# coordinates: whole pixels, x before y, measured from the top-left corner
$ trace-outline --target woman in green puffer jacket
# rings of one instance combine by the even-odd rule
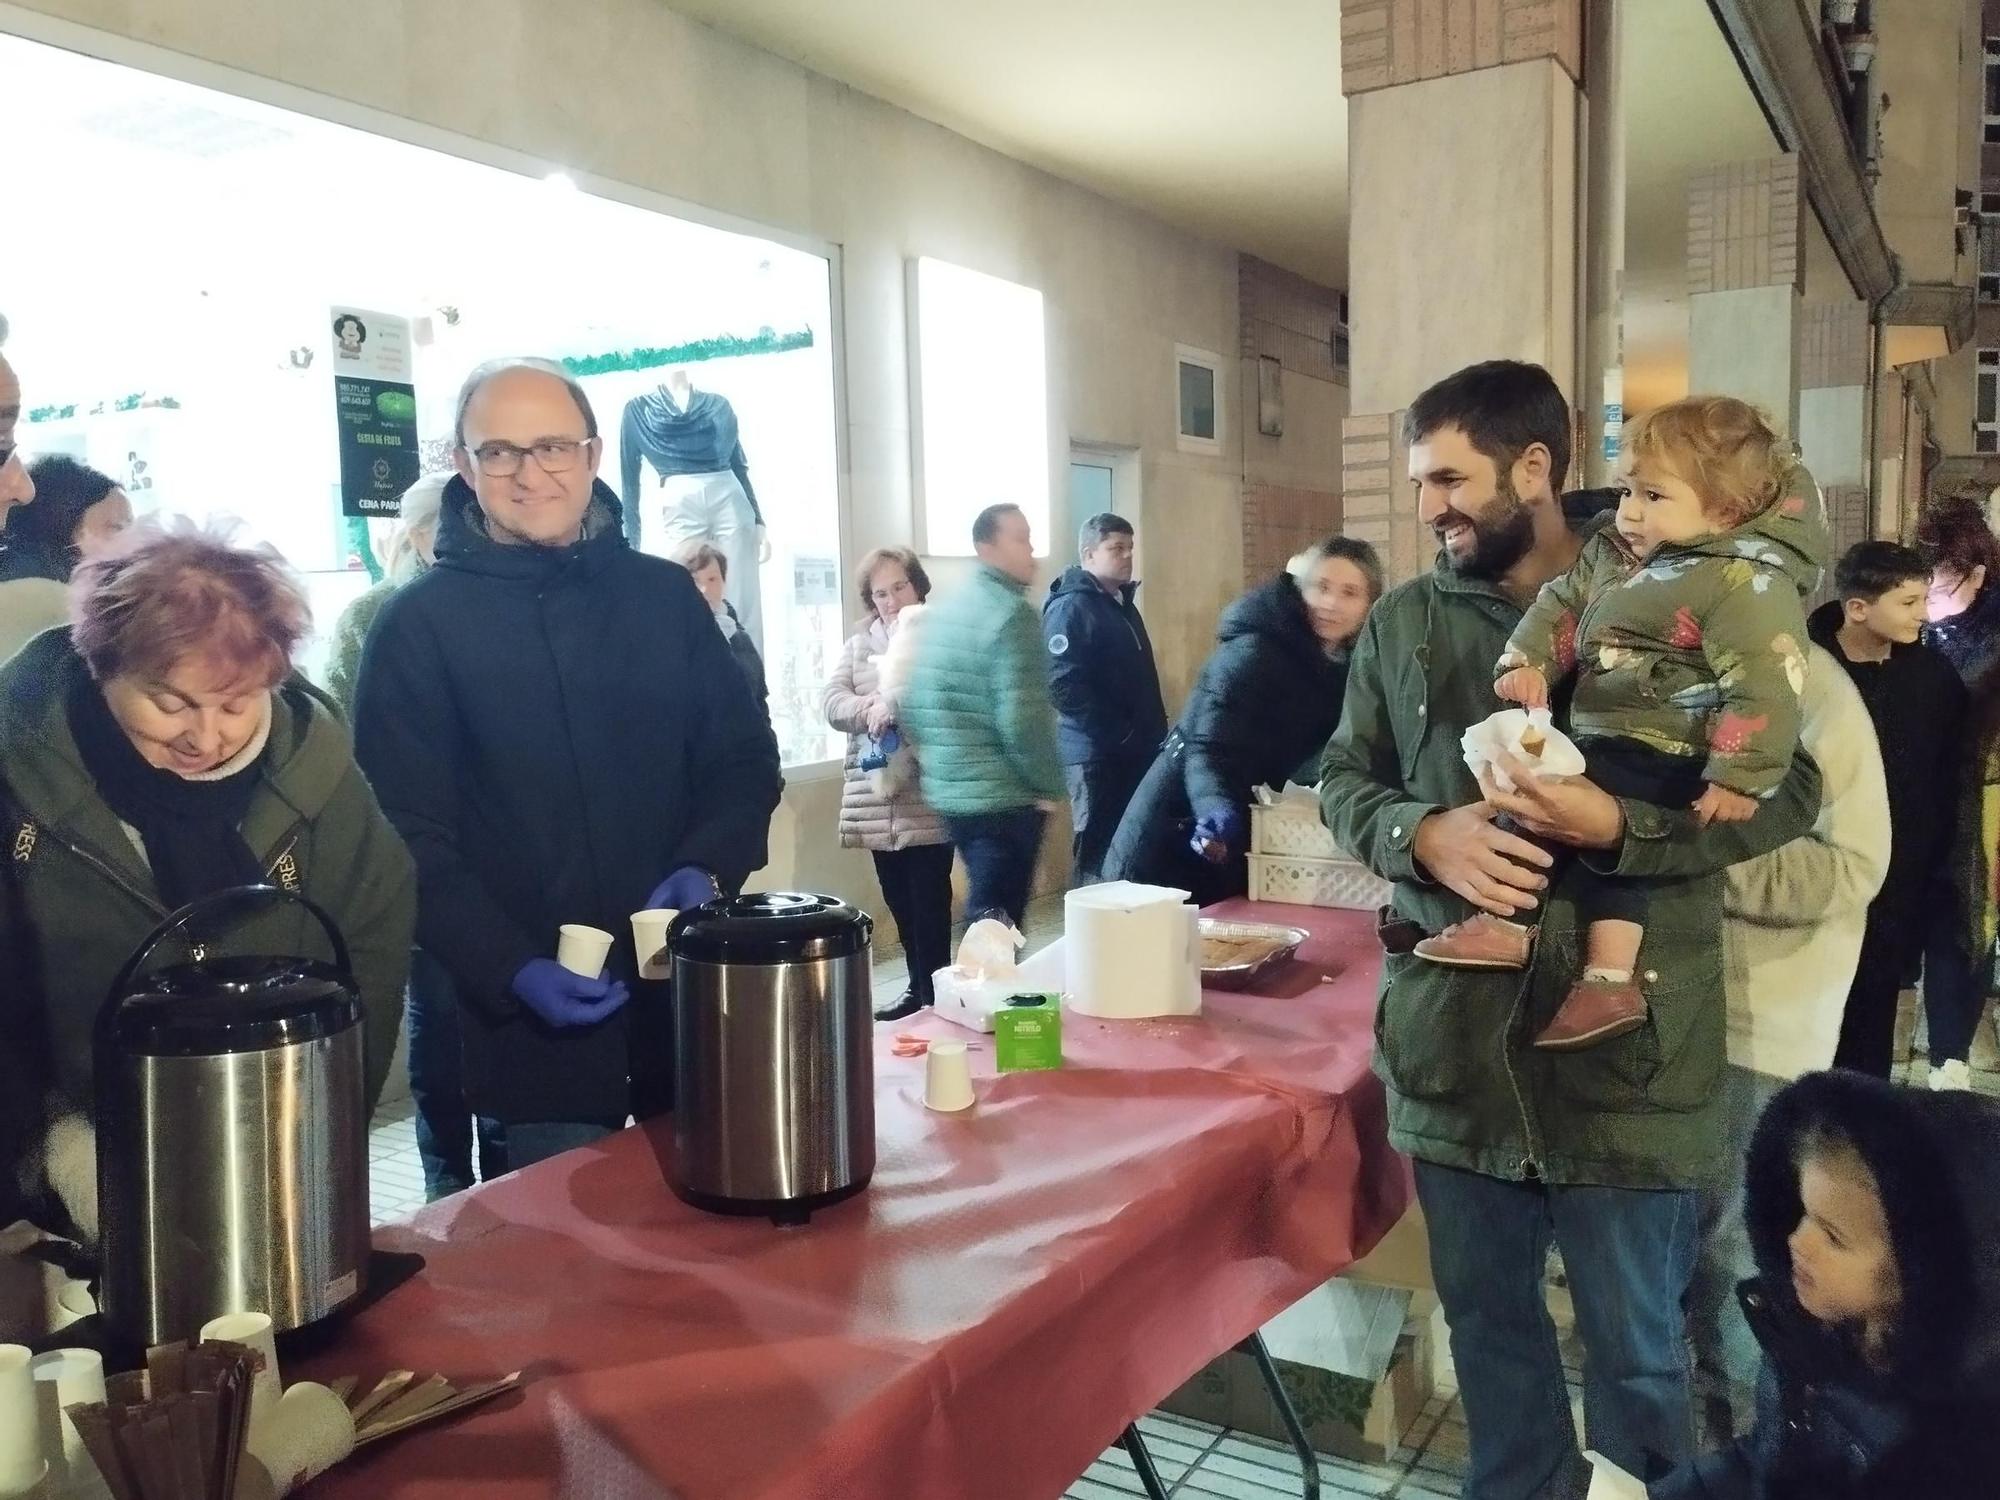
[[[32,1063],[23,1084],[47,1102],[52,1128],[40,1152],[17,1166],[29,1192],[52,1187],[86,1238],[95,1230],[89,1118],[93,1095],[92,1033],[97,1013],[124,962],[170,912],[222,889],[265,882],[302,895],[326,910],[344,935],[364,1005],[366,1098],[371,1109],[386,1080],[401,1013],[415,914],[414,866],[355,763],[347,733],[330,701],[292,672],[291,655],[310,625],[303,593],[273,552],[241,548],[200,531],[147,529],[128,545],[84,563],[73,580],[73,628],[43,633],[0,671],[0,763],[7,777],[0,834],[10,855],[0,907],[0,1033]],[[209,946],[226,952],[324,955],[326,940],[304,908],[289,904],[227,929]]]

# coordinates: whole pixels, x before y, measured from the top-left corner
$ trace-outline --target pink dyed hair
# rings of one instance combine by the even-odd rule
[[[237,547],[226,533],[181,522],[170,528],[148,521],[132,529],[110,549],[92,554],[74,570],[70,595],[73,642],[97,682],[131,674],[161,682],[187,657],[205,657],[231,673],[231,680],[272,688],[290,672],[293,651],[311,629],[310,609],[302,589],[279,554],[269,546]]]

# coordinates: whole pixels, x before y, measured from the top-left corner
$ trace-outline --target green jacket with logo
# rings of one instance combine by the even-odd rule
[[[167,914],[139,846],[97,792],[77,749],[64,708],[72,686],[87,674],[64,628],[43,633],[0,671],[0,767],[7,873],[0,914],[0,1003],[27,1012],[21,1019],[48,1051],[44,1084],[73,1107],[87,1107],[92,1097],[92,1027],[119,969]],[[414,928],[416,897],[413,863],[355,763],[347,733],[329,700],[296,676],[276,691],[263,772],[241,832],[272,882],[322,905],[344,934],[365,1008],[364,1037],[368,1104],[372,1110],[387,1077],[400,1022]],[[210,945],[212,952],[331,956],[318,925],[302,908],[289,905],[231,926]],[[181,961],[186,954],[168,943],[159,962]],[[6,1046],[22,1041],[10,1019]]]
[[[1614,850],[1578,854],[1609,876],[1645,880],[1650,895],[1640,962],[1651,1013],[1641,1029],[1579,1052],[1543,1052],[1531,1046],[1582,969],[1582,936],[1573,899],[1560,875],[1549,891],[1531,967],[1526,973],[1449,969],[1409,955],[1386,955],[1376,1021],[1376,1068],[1388,1086],[1392,1140],[1415,1158],[1507,1179],[1649,1188],[1689,1187],[1722,1168],[1725,1136],[1718,1089],[1726,1057],[1722,943],[1723,869],[1806,834],[1820,809],[1820,776],[1802,753],[1775,793],[1749,822],[1700,828],[1691,813],[1625,800],[1623,843]],[[1479,800],[1478,787],[1462,758],[1460,734],[1501,707],[1492,690],[1492,670],[1523,612],[1494,586],[1439,566],[1387,594],[1373,610],[1352,652],[1343,717],[1323,759],[1323,819],[1341,846],[1395,886],[1395,910],[1433,933],[1472,914],[1470,904],[1429,878],[1413,855],[1415,829],[1427,814]]]
[[[964,586],[928,605],[921,620],[911,681],[898,702],[898,725],[915,745],[924,800],[945,817],[1000,813],[1064,798],[1065,785],[1044,645],[1038,617],[1025,600],[1025,586],[983,564]]]

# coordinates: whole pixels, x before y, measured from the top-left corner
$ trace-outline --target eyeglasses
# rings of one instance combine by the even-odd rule
[[[526,447],[500,442],[486,443],[471,451],[481,475],[488,477],[503,478],[518,476],[530,455],[546,474],[557,475],[572,471],[578,466],[581,452],[593,439],[561,439],[549,438]]]

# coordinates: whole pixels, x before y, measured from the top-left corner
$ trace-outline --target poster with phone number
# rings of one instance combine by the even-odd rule
[[[348,517],[392,517],[398,514],[402,493],[418,478],[421,468],[411,363],[411,323],[406,317],[337,305],[330,310],[342,509]]]

